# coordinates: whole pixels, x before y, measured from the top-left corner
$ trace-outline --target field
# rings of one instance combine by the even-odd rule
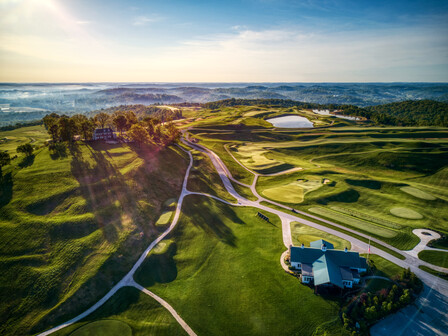
[[[161,336],[180,335],[187,335],[174,318],[160,304],[150,297],[136,289],[131,287],[124,287],[117,292],[112,298],[96,311],[83,320],[52,334],[56,336],[124,336],[155,335]]]
[[[311,335],[318,326],[330,319],[336,318],[338,310],[338,302],[314,295],[312,289],[300,284],[298,280],[283,271],[278,261],[284,249],[282,245],[281,225],[279,219],[271,215],[272,223],[267,223],[255,217],[257,209],[232,207],[201,196],[189,196],[184,200],[183,213],[180,222],[170,237],[172,241],[165,254],[151,254],[139,270],[135,278],[138,282],[170,302],[173,306],[198,335],[264,335],[289,334]]]
[[[186,154],[178,148],[155,150],[135,151],[128,147],[103,145],[80,145],[52,151],[45,147],[37,150],[31,160],[25,165],[20,157],[12,161],[12,165],[4,167],[1,182],[0,207],[0,278],[1,284],[0,297],[1,335],[34,333],[64,320],[92,304],[128,271],[140,253],[158,232],[153,224],[164,210],[163,202],[178,196],[187,165]]]
[[[303,243],[305,246],[309,246],[310,242],[318,240],[323,239],[333,244],[335,249],[343,249],[346,247],[351,250],[351,243],[343,239],[325,232],[303,224],[297,222],[293,222],[290,224],[293,243],[296,247]]]

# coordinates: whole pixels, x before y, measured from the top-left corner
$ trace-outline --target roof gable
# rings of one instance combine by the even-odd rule
[[[310,247],[315,248],[319,248],[319,250],[324,243],[328,249],[334,249],[334,245],[322,239],[316,241],[314,241],[310,243]]]

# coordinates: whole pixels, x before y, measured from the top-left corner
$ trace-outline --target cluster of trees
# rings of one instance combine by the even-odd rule
[[[180,132],[170,119],[163,121],[157,118],[147,116],[140,120],[132,110],[125,111],[116,111],[112,114],[101,112],[90,118],[84,115],[79,114],[71,116],[61,115],[54,113],[47,115],[43,118],[43,122],[54,143],[61,141],[73,142],[75,135],[80,135],[83,139],[88,140],[92,139],[95,128],[113,127],[119,132],[121,136],[139,144],[152,142],[159,145],[168,145],[177,140],[180,136]],[[122,132],[127,132],[126,137]]]
[[[383,289],[375,294],[365,292],[353,298],[351,302],[346,308],[342,315],[344,327],[348,332],[355,334],[362,334],[367,333],[368,327],[383,317],[397,311],[412,302],[414,298],[414,293],[419,293],[422,289],[422,282],[408,269],[404,269],[400,276],[394,278],[397,283],[393,285],[391,289]]]
[[[88,140],[92,138],[93,132],[96,127],[98,123],[98,120],[94,118],[89,118],[82,114],[78,114],[71,116],[63,115],[59,115],[55,113],[50,114],[45,116],[42,120],[46,129],[54,142],[65,141],[73,142],[75,135],[82,135],[84,139]]]

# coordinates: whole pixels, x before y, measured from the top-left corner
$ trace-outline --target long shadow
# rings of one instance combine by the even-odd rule
[[[189,217],[190,217],[193,224],[199,227],[208,234],[213,235],[225,243],[235,248],[236,246],[237,239],[231,228],[226,225],[222,218],[225,217],[237,224],[245,224],[237,215],[231,207],[220,203],[215,203],[215,205],[219,210],[215,212],[207,211],[205,209],[204,203],[208,204],[207,208],[213,208],[214,205],[208,199],[201,202],[189,202],[189,207],[184,209],[184,213]],[[220,216],[216,216],[215,213],[220,213]]]
[[[2,175],[0,170],[0,208],[1,208],[6,205],[11,201],[13,193],[13,181],[11,172],[8,173],[4,175]]]
[[[49,148],[50,150],[50,155],[51,159],[55,160],[59,159],[66,158],[68,154],[67,153],[67,146],[64,144],[66,143],[54,143],[56,144],[51,144]]]
[[[19,167],[24,168],[31,166],[34,162],[35,156],[33,153],[32,155],[26,156],[18,165]]]
[[[175,243],[171,243],[166,252],[161,254],[152,254],[149,256],[138,270],[135,276],[135,280],[145,287],[150,287],[157,283],[169,283],[173,281],[177,278],[178,273],[176,264],[174,257],[177,252],[177,246]]]

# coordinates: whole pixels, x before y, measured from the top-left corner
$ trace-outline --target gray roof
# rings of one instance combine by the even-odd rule
[[[322,244],[325,244],[328,250],[329,249],[334,249],[334,245],[324,240],[320,239],[321,240],[314,241],[310,243],[310,247],[317,248],[321,248]]]
[[[352,281],[355,278],[359,278],[359,274],[355,271],[351,270],[351,268],[360,269],[366,269],[367,267],[366,259],[359,256],[358,252],[329,249],[328,244],[325,252],[321,250],[320,245],[323,243],[330,244],[321,240],[312,243],[318,244],[319,248],[309,247],[311,248],[291,247],[290,262],[298,262],[302,264],[302,275],[314,275],[314,284],[319,285],[329,283],[336,285],[342,288],[343,286],[342,280]]]

